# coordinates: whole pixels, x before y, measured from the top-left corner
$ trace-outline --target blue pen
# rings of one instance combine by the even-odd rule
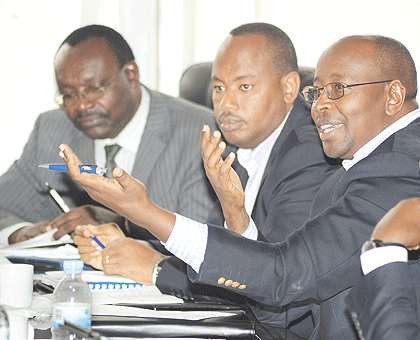
[[[92,239],[103,249],[107,248],[105,246],[96,236],[92,235]]]
[[[96,165],[79,165],[80,171],[82,172],[93,173],[99,175],[104,175],[107,171],[107,169],[100,167]],[[59,171],[68,172],[68,168],[67,165],[63,164],[42,164],[37,167],[44,168],[55,171]]]

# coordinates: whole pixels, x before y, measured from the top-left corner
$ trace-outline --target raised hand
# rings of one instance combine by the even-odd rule
[[[245,209],[245,195],[239,177],[231,166],[235,158],[235,154],[231,153],[224,161],[221,157],[226,147],[224,142],[219,143],[221,136],[220,131],[215,131],[211,137],[209,128],[206,124],[203,129],[201,141],[201,152],[207,176],[220,201],[228,228],[239,233],[243,233],[247,228],[249,224],[249,218]]]
[[[67,145],[63,144],[60,147],[60,155],[67,164],[71,177],[77,182],[81,184],[92,198],[101,203],[140,226],[144,227],[156,236],[160,240],[165,242],[172,231],[175,221],[175,215],[155,205],[149,198],[145,186],[139,181],[133,178],[122,169],[118,167],[113,170],[114,181],[94,174],[86,173],[81,173],[78,166],[82,163]]]

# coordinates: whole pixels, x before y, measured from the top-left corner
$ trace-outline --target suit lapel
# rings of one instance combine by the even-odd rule
[[[87,164],[95,164],[95,158],[94,143],[93,139],[90,138],[83,134],[81,138],[76,139],[72,148],[73,150],[78,156],[82,163]]]
[[[137,153],[132,175],[141,181],[146,184],[155,165],[166,146],[170,137],[170,113],[166,106],[163,98],[159,93],[149,90],[150,96],[151,98],[148,118]]]
[[[276,141],[272,149],[261,181],[260,188],[262,187],[270,171],[276,171],[270,168],[275,160],[282,156],[283,153],[288,149],[290,144],[292,144],[296,142],[294,130],[298,125],[306,124],[306,120],[312,119],[309,113],[309,106],[299,94],[295,102],[283,129]]]

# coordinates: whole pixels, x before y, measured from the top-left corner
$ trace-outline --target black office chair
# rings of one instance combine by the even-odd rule
[[[186,99],[213,109],[212,96],[212,91],[211,74],[213,62],[205,62],[201,63],[195,64],[185,70],[181,77],[179,87],[179,96]],[[305,86],[313,84],[314,71],[314,67],[299,67],[299,73],[301,80],[300,90],[302,90]]]

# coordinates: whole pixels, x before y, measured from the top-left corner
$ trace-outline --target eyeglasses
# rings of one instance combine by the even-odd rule
[[[383,83],[393,81],[391,80],[383,80],[385,81],[380,81],[364,83],[353,84],[349,85],[336,82],[327,83],[324,87],[320,88],[316,86],[307,86],[303,88],[302,93],[304,97],[307,102],[312,103],[318,100],[324,90],[328,98],[332,100],[341,99],[344,95],[344,89],[347,88],[358,86],[374,84]]]
[[[75,92],[67,94],[64,94],[57,92],[55,96],[55,100],[57,104],[66,108],[70,108],[77,105],[79,96],[83,97],[87,102],[93,102],[98,100],[103,97],[106,90],[116,81],[120,74],[124,69],[124,67],[113,79],[103,86],[95,88],[90,88],[84,91],[80,92]]]

